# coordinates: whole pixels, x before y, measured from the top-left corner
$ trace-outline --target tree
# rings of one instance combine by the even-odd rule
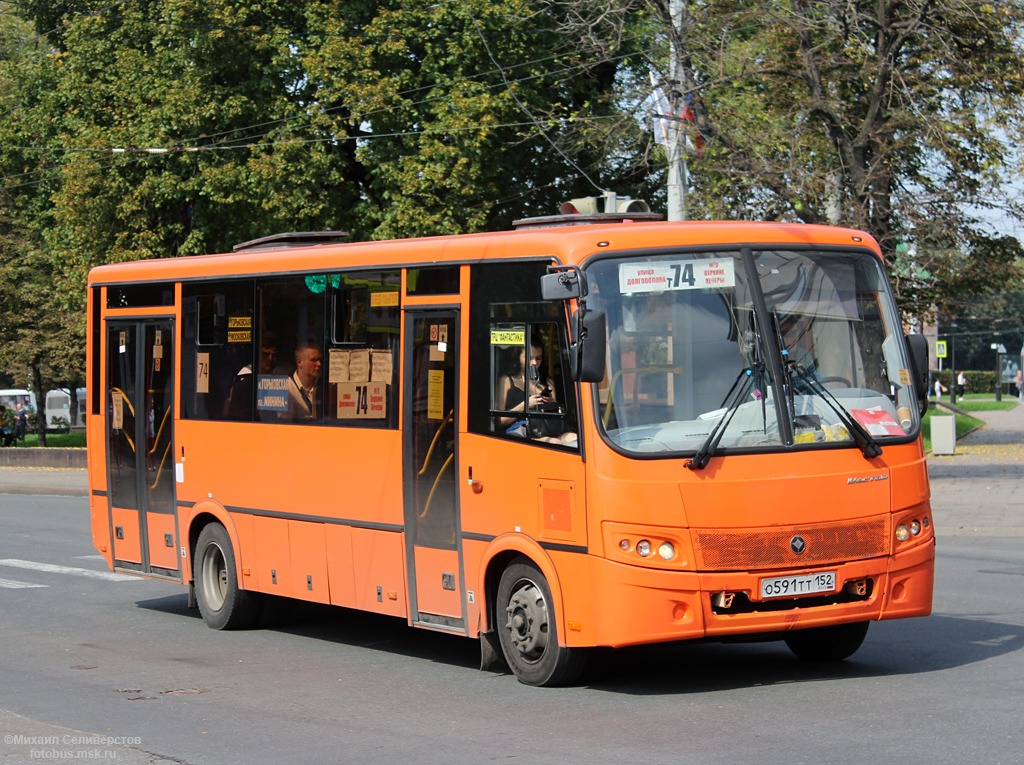
[[[569,64],[547,56],[557,37],[548,19],[525,0],[369,3],[350,0],[181,3],[168,0],[131,0],[113,5],[99,0],[79,0],[59,7],[24,6],[50,45],[43,53],[7,69],[13,88],[2,107],[14,116],[0,128],[0,159],[18,213],[25,216],[72,289],[65,299],[80,310],[86,271],[99,263],[226,250],[238,242],[283,230],[345,229],[358,239],[464,232],[508,225],[514,217],[555,211],[578,172],[544,137],[561,129],[533,118],[592,89],[589,83],[556,71]],[[510,28],[512,17],[528,21]]]
[[[1024,133],[1024,54],[1021,46],[1024,5],[1016,0],[990,4],[967,0],[624,0],[611,4],[594,0],[556,0],[582,46],[596,56],[608,55],[631,35],[645,32],[636,15],[647,18],[655,45],[649,60],[654,77],[671,95],[675,115],[700,151],[690,151],[689,217],[774,220],[842,224],[868,231],[879,241],[905,311],[919,315],[1000,278],[1009,258],[1019,256],[985,231],[984,210],[996,208],[1022,220],[1022,208],[1000,191],[1017,170],[1012,144]],[[634,79],[625,100],[637,105],[651,92],[643,77]],[[912,264],[898,258],[901,251],[916,258]]]
[[[55,282],[61,278],[51,261],[32,245],[26,232],[13,221],[0,198],[0,317],[0,366],[11,373],[17,383],[34,391],[39,408],[35,423],[40,446],[46,446],[46,428],[42,408],[47,390],[58,387],[67,387],[73,390],[81,384],[84,354],[84,314],[74,313],[56,298]]]

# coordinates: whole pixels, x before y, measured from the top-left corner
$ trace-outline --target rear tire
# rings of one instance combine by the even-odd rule
[[[210,628],[220,630],[245,629],[253,626],[260,615],[262,603],[260,594],[242,590],[238,585],[235,557],[229,536],[225,528],[218,523],[209,523],[200,533],[193,559],[193,575],[197,602],[203,618]]]
[[[578,677],[584,668],[587,656],[586,649],[560,646],[558,640],[557,619],[553,609],[551,592],[545,578],[536,565],[526,557],[518,557],[503,572],[497,592],[495,625],[506,661],[520,682],[534,686],[549,686],[570,683]]]
[[[825,627],[813,628],[795,631],[786,636],[785,641],[790,650],[798,657],[804,660],[816,662],[836,662],[846,659],[858,650],[866,636],[870,622],[859,622]]]

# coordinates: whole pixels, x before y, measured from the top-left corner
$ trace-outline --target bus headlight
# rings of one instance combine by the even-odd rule
[[[915,519],[911,523],[909,528],[912,535],[917,536],[921,531],[922,527],[919,521]]]
[[[896,539],[901,542],[907,541],[911,535],[910,529],[905,524],[899,524],[896,528],[895,533]]]
[[[652,551],[651,544],[647,539],[639,541],[636,545],[636,551],[638,555],[645,558],[650,556]]]
[[[666,541],[659,546],[658,553],[661,558],[666,561],[672,560],[675,556],[675,548],[671,542]]]

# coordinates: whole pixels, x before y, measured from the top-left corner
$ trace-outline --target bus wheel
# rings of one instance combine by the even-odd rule
[[[866,635],[870,622],[861,622],[793,631],[785,637],[785,641],[790,650],[798,657],[805,660],[819,662],[831,662],[840,661],[849,657],[859,649]]]
[[[195,551],[193,574],[198,605],[204,620],[211,629],[244,629],[252,626],[260,615],[261,599],[259,594],[239,589],[234,554],[229,535],[224,527],[218,523],[209,523],[200,534]]]
[[[552,601],[550,589],[543,575],[532,561],[524,557],[518,557],[502,573],[497,594],[496,625],[503,653],[509,666],[522,683],[535,686],[544,686],[568,683],[577,678],[585,665],[586,649],[559,646],[556,621],[551,605]]]

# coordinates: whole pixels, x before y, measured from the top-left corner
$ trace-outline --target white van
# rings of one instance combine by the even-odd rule
[[[47,428],[52,429],[58,427],[53,418],[62,418],[76,428],[85,426],[86,397],[86,388],[76,388],[78,411],[73,418],[70,411],[71,397],[68,389],[56,389],[47,391],[45,401],[45,418]]]
[[[2,404],[12,411],[16,411],[16,404],[21,403],[30,413],[37,411],[35,395],[30,391],[23,389],[0,389],[0,404]]]

